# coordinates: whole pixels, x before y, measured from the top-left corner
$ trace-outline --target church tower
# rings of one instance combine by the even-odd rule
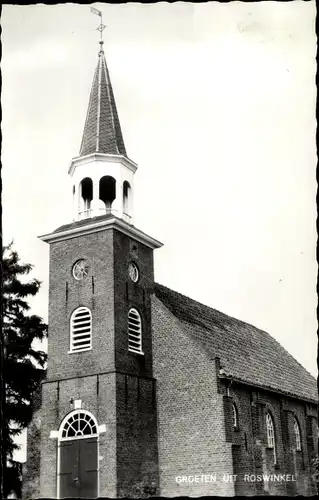
[[[156,384],[153,376],[150,296],[154,285],[153,250],[160,247],[161,243],[135,227],[133,215],[134,175],[138,166],[127,156],[104,52],[101,40],[79,155],[71,161],[69,172],[72,179],[73,220],[40,239],[50,244],[48,363],[47,378],[42,387],[40,479],[40,498],[139,496],[141,489],[158,492],[158,462],[156,406]]]

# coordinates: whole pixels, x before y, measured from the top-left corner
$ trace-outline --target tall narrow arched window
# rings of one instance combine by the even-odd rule
[[[295,444],[295,448],[297,451],[301,451],[301,442],[300,429],[299,424],[296,418],[294,416],[294,428]]]
[[[128,181],[124,181],[123,186],[123,213],[126,217],[130,218],[131,214],[131,187]]]
[[[273,450],[274,460],[274,464],[276,464],[276,449],[275,436],[274,425],[272,417],[269,411],[266,415],[266,422],[267,438],[267,442],[268,448],[274,449]]]
[[[80,184],[80,209],[79,214],[80,218],[86,218],[91,216],[91,203],[93,196],[93,184],[91,179],[87,177],[82,180]]]
[[[139,312],[134,308],[130,308],[128,315],[128,350],[132,352],[142,353],[142,325],[141,318]]]
[[[233,424],[234,429],[237,429],[238,427],[238,413],[236,405],[233,402],[232,406],[232,410]]]
[[[86,307],[78,307],[73,313],[70,320],[70,353],[78,352],[87,350],[92,348],[92,318],[91,311]]]
[[[101,213],[110,213],[111,211],[112,204],[116,197],[116,181],[113,177],[109,176],[103,176],[99,182],[99,196]]]

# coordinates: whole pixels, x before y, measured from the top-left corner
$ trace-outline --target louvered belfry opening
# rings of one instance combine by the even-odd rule
[[[128,314],[128,351],[142,353],[142,330],[141,319],[140,315],[136,309],[132,308]]]
[[[70,352],[77,352],[85,350],[91,349],[92,345],[92,317],[91,313],[89,309],[85,307],[80,307],[74,311],[71,317],[70,332]]]

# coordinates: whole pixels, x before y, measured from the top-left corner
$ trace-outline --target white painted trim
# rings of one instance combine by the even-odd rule
[[[160,248],[164,245],[157,240],[149,236],[127,223],[119,219],[114,218],[110,218],[100,222],[92,223],[85,226],[81,226],[77,227],[57,233],[52,233],[39,236],[42,241],[49,243],[53,243],[101,231],[114,228],[144,244],[152,249]]]
[[[128,351],[129,352],[139,355],[143,355],[144,357],[144,352],[142,351],[134,350],[129,348]]]
[[[89,163],[98,162],[110,162],[121,163],[130,170],[135,173],[138,167],[138,165],[130,159],[123,155],[119,154],[118,155],[101,153],[96,152],[91,154],[79,157],[74,157],[71,161],[68,173],[72,176],[76,167],[82,165]]]
[[[74,414],[82,413],[88,415],[93,420],[96,427],[98,430],[98,424],[96,419],[94,415],[89,411],[84,409],[78,410],[79,409],[75,409],[67,413],[67,414],[62,421],[59,428],[59,441],[63,441],[69,439],[75,439],[73,438],[62,438],[62,434],[64,426],[68,419]],[[78,435],[76,439],[80,438],[79,437]],[[91,436],[94,437],[94,435]]]
[[[81,409],[82,407],[82,400],[80,399],[78,400],[74,400],[74,409]]]
[[[59,431],[55,430],[51,430],[50,433],[49,438],[52,439],[58,439],[59,437]]]
[[[81,352],[92,349],[92,313],[90,309],[88,307],[84,306],[80,306],[73,311],[70,317],[69,325],[70,345],[69,343],[70,348],[68,352],[68,354],[72,354],[74,353]],[[87,312],[89,313],[90,325],[90,332],[89,345],[87,345],[78,349],[77,350],[74,346],[74,336],[78,334],[82,334],[79,332],[74,332],[74,328],[75,328],[80,325],[73,325],[73,321],[79,313]]]
[[[71,354],[75,354],[84,352],[92,350],[92,347],[87,347],[89,348],[79,349],[75,351],[71,350],[70,350],[66,353]]]
[[[106,431],[106,425],[104,424],[102,424],[98,426],[98,431],[99,435],[101,433],[105,433]]]

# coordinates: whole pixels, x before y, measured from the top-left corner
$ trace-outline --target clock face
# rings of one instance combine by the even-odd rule
[[[86,260],[84,259],[80,259],[74,264],[72,272],[73,272],[73,277],[77,280],[81,280],[87,277],[89,268]]]
[[[139,277],[139,273],[138,268],[132,261],[129,265],[128,270],[129,275],[130,279],[134,282],[137,282]]]

